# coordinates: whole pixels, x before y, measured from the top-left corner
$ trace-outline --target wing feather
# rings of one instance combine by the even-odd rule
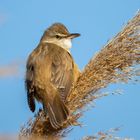
[[[54,43],[53,45],[54,49],[52,49],[52,57],[51,74],[51,80],[52,84],[54,84],[58,89],[60,93],[60,96],[62,96],[62,98],[64,101],[67,96],[69,92],[72,85],[74,79],[73,78],[73,68],[74,64],[73,63],[73,59],[69,52],[58,46],[54,46]]]
[[[34,74],[34,68],[32,62],[31,64],[32,59],[29,57],[26,68],[26,75],[25,84],[27,92],[27,99],[28,105],[31,111],[34,112],[35,110],[35,101],[34,96],[35,90],[33,82],[33,76],[34,78],[33,72]]]

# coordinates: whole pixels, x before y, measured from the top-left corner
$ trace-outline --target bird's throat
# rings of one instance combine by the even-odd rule
[[[69,52],[70,52],[70,48],[72,47],[72,43],[71,39],[67,39],[63,38],[65,39],[57,40],[53,41],[55,40],[49,40],[43,41],[47,43],[52,43],[64,49]]]

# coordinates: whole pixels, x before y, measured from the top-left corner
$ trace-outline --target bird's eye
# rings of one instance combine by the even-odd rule
[[[57,35],[56,36],[57,39],[61,39],[61,36]]]

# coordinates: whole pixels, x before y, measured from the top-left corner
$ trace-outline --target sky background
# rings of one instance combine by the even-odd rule
[[[0,134],[17,134],[22,124],[28,121],[27,120],[33,116],[27,105],[24,84],[25,66],[28,55],[37,45],[45,29],[53,23],[56,22],[61,22],[67,26],[70,32],[77,32],[81,33],[81,37],[77,38],[73,41],[73,47],[71,51],[74,58],[81,70],[83,69],[93,55],[101,49],[107,42],[110,39],[119,32],[128,20],[132,18],[140,7],[140,0],[104,0],[88,0],[84,1],[80,0],[38,0],[0,0],[0,73]],[[139,92],[140,86],[139,84],[118,84],[114,85],[111,85],[103,91],[110,91],[112,92],[118,89],[122,89],[124,91],[122,95],[114,95],[110,94],[109,96],[102,98],[96,101],[96,106],[85,113],[83,117],[79,120],[85,125],[82,127],[75,127],[73,131],[68,136],[69,139],[77,140],[86,135],[92,135],[100,131],[104,131],[121,126],[121,130],[117,135],[121,137],[131,137],[136,139],[140,139],[140,101],[139,103],[140,96]]]

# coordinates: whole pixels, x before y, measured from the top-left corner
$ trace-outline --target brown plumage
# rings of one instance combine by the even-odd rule
[[[53,128],[57,129],[61,127],[63,124],[63,122],[67,120],[69,113],[68,109],[64,103],[67,96],[73,84],[76,80],[79,75],[79,70],[74,62],[72,57],[68,50],[68,48],[65,49],[65,43],[63,47],[60,45],[64,43],[64,38],[69,40],[79,35],[77,34],[70,34],[64,25],[60,24],[54,24],[45,32],[38,46],[30,55],[28,59],[26,69],[27,69],[26,74],[26,78],[25,82],[27,90],[27,94],[28,104],[31,111],[34,112],[35,110],[35,99],[40,102],[42,103],[44,111],[48,114],[50,122]]]

